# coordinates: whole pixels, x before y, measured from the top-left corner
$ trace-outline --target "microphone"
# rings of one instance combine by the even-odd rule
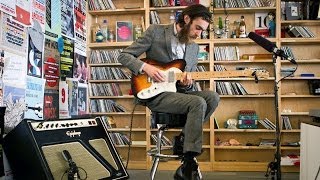
[[[78,178],[79,176],[78,172],[78,168],[75,162],[73,162],[72,158],[68,150],[63,150],[62,153],[64,159],[68,162],[69,166],[70,169],[66,172],[68,172],[68,180],[74,180]]]
[[[269,52],[270,52],[276,55],[277,56],[284,58],[290,61],[291,63],[296,64],[298,64],[297,63],[294,58],[291,57],[287,55],[284,51],[280,49],[273,43],[259,35],[253,32],[250,32],[248,35],[248,37],[262,47]]]
[[[63,149],[62,154],[64,158],[69,164],[73,162],[72,158],[68,150],[64,150]]]

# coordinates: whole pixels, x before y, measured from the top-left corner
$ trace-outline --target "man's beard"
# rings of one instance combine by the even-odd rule
[[[178,34],[178,39],[181,44],[182,42],[182,44],[191,42],[192,40],[189,36],[190,29],[191,23],[187,23],[189,24],[186,24],[183,26]]]

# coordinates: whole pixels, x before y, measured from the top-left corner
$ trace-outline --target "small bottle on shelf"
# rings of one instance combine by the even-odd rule
[[[235,31],[236,37],[239,37],[240,35],[240,22],[241,21],[238,20],[234,21]]]
[[[105,19],[102,21],[101,28],[101,33],[102,33],[104,37],[104,41],[107,41],[108,35],[108,26],[107,19]]]
[[[142,26],[138,24],[135,26],[135,35],[134,33],[135,37],[134,35],[135,39],[135,40],[142,36]]]
[[[95,35],[96,38],[96,42],[103,42],[104,40],[104,36],[102,32],[101,31],[101,27],[99,27]]]
[[[223,25],[222,18],[223,17],[219,16],[219,22],[218,20],[219,29],[222,30],[223,29]]]
[[[224,28],[224,38],[228,38],[229,36],[229,19],[227,18],[225,19]]]
[[[110,42],[114,42],[115,40],[114,30],[113,29],[109,29],[107,41]]]
[[[244,16],[241,16],[240,24],[239,27],[240,33],[239,37],[242,38],[246,38],[247,37],[246,32],[246,26],[244,18]]]

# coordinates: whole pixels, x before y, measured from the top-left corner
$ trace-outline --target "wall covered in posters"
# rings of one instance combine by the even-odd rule
[[[19,0],[15,1],[1,0],[0,6],[0,106],[6,106],[5,121],[6,133],[13,129],[19,122],[26,118],[40,121],[43,120],[52,120],[79,116],[87,113],[87,107],[82,103],[87,101],[87,84],[86,44],[86,27],[85,25],[87,0]],[[73,84],[78,84],[81,88],[81,102],[71,101],[75,104],[69,107],[69,100],[64,102],[61,114],[59,97],[62,97],[59,90],[59,84],[65,84],[68,77],[72,79]],[[68,88],[73,86],[68,85],[63,88],[65,97],[70,95]]]

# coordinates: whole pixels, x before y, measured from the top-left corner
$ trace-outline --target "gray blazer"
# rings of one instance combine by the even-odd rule
[[[118,59],[121,64],[127,67],[136,75],[138,74],[140,69],[142,66],[143,62],[137,58],[146,51],[146,58],[154,60],[163,63],[167,63],[173,60],[172,58],[172,54],[171,39],[174,35],[174,24],[170,24],[168,25],[152,25],[145,31],[143,36],[138,39],[130,46],[124,49],[122,53],[119,55]],[[198,63],[197,59],[197,55],[199,50],[199,46],[195,43],[191,43],[186,45],[185,57],[184,59],[186,62],[186,66],[184,71],[190,72],[195,71],[197,63]]]

